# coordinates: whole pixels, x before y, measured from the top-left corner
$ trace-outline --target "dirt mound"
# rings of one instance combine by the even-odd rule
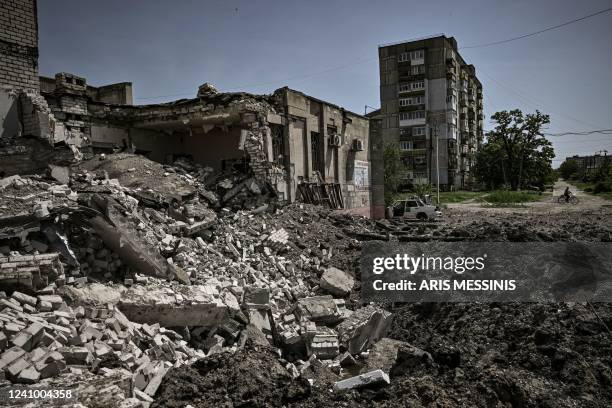
[[[422,403],[449,403],[453,406],[499,406],[505,404],[515,407],[557,406],[607,406],[612,397],[612,368],[610,333],[588,305],[564,304],[416,304],[408,306],[397,313],[390,337],[408,342],[431,353],[437,365],[436,373],[408,371],[393,379],[389,392],[404,394],[424,389],[416,394]],[[612,322],[612,304],[596,304],[597,315],[609,326]]]
[[[294,380],[287,370],[278,360],[278,356],[267,348],[248,347],[233,354],[229,353],[216,354],[198,361],[190,367],[186,366],[169,370],[152,407],[183,407],[188,404],[196,408],[203,407],[257,407],[282,406],[294,401],[303,399],[308,396],[310,387],[307,381],[302,379]]]

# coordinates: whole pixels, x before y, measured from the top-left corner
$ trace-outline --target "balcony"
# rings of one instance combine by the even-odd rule
[[[427,152],[427,149],[425,148],[412,148],[414,149],[403,150],[402,153],[407,156],[425,156]]]
[[[415,119],[400,119],[399,122],[399,126],[402,127],[408,127],[412,126],[425,125],[426,123],[426,119],[424,118],[417,118]]]

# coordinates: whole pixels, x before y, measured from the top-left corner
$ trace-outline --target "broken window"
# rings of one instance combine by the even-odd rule
[[[284,151],[284,147],[283,128],[280,126],[271,126],[272,138],[272,144],[273,160],[275,164],[279,165],[283,165]]]
[[[311,132],[311,152],[312,162],[311,166],[313,171],[321,171],[322,167],[322,148],[321,144],[320,135],[318,132]]]

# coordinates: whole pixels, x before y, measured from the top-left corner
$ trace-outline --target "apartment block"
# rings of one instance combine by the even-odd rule
[[[566,157],[565,161],[574,161],[577,165],[581,172],[585,174],[591,174],[598,170],[604,163],[604,162],[608,162],[612,163],[612,155],[610,156],[607,155],[608,152],[605,150],[593,155],[589,155],[583,156],[575,155],[570,157]],[[603,155],[600,153],[604,153]]]
[[[403,170],[402,178],[405,184],[431,183],[435,186],[439,182],[440,188],[445,190],[470,188],[474,185],[473,170],[475,155],[483,138],[483,103],[482,86],[476,75],[475,67],[467,63],[458,52],[455,38],[439,35],[422,39],[379,46],[381,110],[378,116],[381,121],[380,137],[385,145],[392,143],[399,145]]]

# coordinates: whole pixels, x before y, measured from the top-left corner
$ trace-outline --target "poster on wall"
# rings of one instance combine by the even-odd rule
[[[354,176],[356,190],[365,190],[369,189],[369,162],[365,161],[355,161]]]

